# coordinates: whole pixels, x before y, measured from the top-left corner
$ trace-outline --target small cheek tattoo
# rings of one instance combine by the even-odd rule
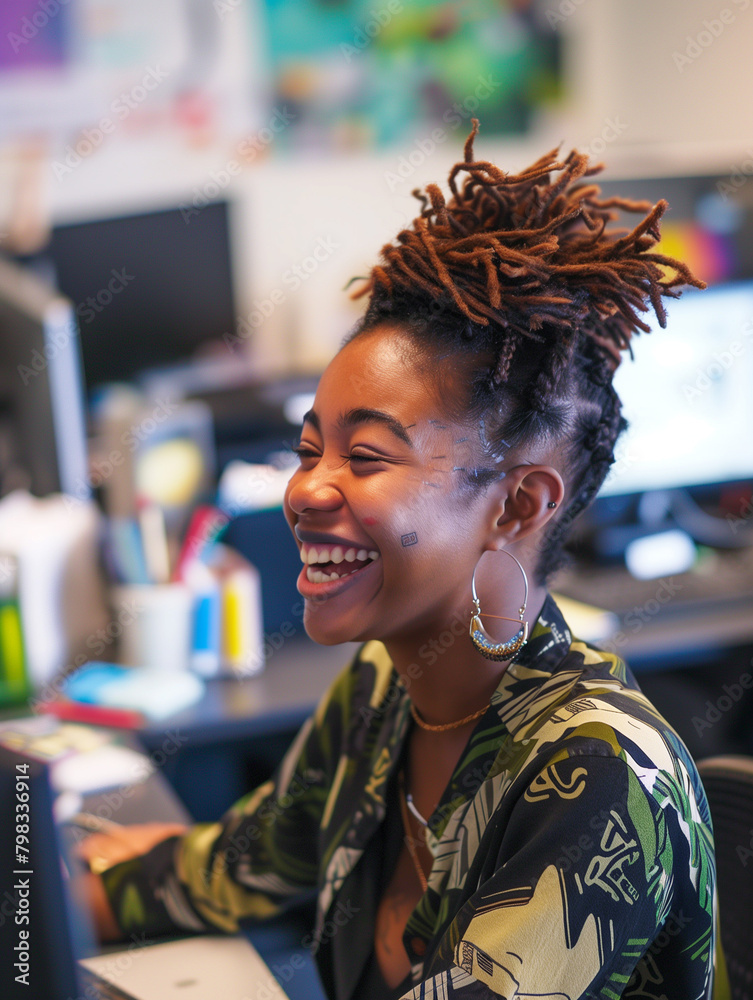
[[[416,532],[412,532],[401,536],[401,542],[403,547],[411,546],[417,544],[418,540]]]

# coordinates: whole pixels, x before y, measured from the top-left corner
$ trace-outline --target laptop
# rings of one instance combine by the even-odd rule
[[[82,978],[107,998],[135,1000],[208,1000],[221,997],[225,1000],[249,1000],[252,996],[270,1000],[286,1000],[286,995],[258,953],[246,939],[240,936],[202,935],[164,943],[132,947],[126,950],[80,960]]]
[[[0,913],[0,980],[5,998],[23,997],[27,1000],[169,1000],[213,1000],[220,995],[225,1000],[247,1000],[252,996],[265,1000],[289,1000],[256,949],[243,936],[202,935],[154,944],[136,937],[121,948],[98,956],[89,916],[75,902],[71,886],[72,859],[68,858],[55,822],[48,768],[42,762],[0,746]]]

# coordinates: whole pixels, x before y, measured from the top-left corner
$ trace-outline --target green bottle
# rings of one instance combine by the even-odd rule
[[[7,554],[0,554],[0,704],[17,704],[26,700],[31,692],[27,668],[18,597],[18,565],[15,557]]]

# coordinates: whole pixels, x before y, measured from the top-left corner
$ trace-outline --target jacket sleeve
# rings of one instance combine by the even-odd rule
[[[349,708],[358,666],[358,657],[333,682],[310,718],[305,722],[272,778],[236,802],[218,822],[194,825],[182,837],[173,837],[158,844],[146,854],[115,865],[102,873],[103,884],[116,919],[125,935],[135,932],[158,933],[179,930],[201,931],[214,928],[233,933],[244,916],[260,919],[272,916],[317,886],[319,870],[320,819],[327,802],[349,716]]]
[[[402,998],[438,995],[473,1000],[536,996],[614,1000],[623,996],[665,995],[644,992],[647,983],[662,983],[663,970],[670,970],[670,997],[709,997],[714,885],[713,846],[698,840],[695,818],[668,793],[664,801],[647,792],[633,769],[619,756],[562,755],[549,762],[530,782],[514,806],[501,837],[492,816],[485,829],[495,854],[488,862],[477,889],[449,927],[427,969],[432,975]],[[694,963],[678,952],[691,938],[695,943]],[[660,949],[655,945],[662,927],[668,929]]]

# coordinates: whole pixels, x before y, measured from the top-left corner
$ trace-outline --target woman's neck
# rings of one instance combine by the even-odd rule
[[[498,662],[484,658],[473,645],[469,636],[470,615],[465,623],[456,614],[446,626],[424,631],[416,637],[385,639],[385,646],[399,675],[402,679],[421,718],[429,724],[443,724],[456,721],[482,708],[489,702],[510,661]],[[529,635],[542,609],[547,593],[545,587],[531,587],[525,619],[529,622]]]

